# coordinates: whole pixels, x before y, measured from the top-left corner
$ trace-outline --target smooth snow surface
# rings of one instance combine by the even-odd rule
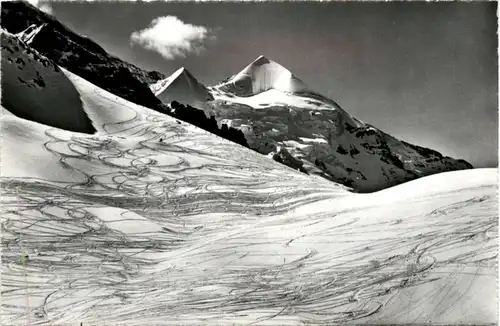
[[[435,324],[481,324],[497,322],[496,262],[498,251],[497,168],[444,173],[371,194],[353,194],[333,182],[299,173],[258,154],[185,123],[121,99],[64,70],[80,95],[84,110],[99,132],[93,136],[49,127],[6,114],[2,115],[2,206],[2,300],[1,325],[62,325],[218,325],[251,324],[257,325],[426,323]]]

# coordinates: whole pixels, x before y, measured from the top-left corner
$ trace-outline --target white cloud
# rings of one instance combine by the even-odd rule
[[[209,35],[210,31],[205,27],[185,23],[175,16],[164,16],[156,18],[150,23],[149,27],[139,31],[133,32],[130,37],[130,41],[132,45],[136,44],[146,49],[158,52],[166,59],[170,60],[179,57],[184,57],[192,53],[199,54],[204,48],[204,42],[215,37]]]
[[[46,13],[51,14],[53,13],[52,8],[50,4],[43,2],[38,1],[40,0],[28,0],[28,2],[42,11]]]

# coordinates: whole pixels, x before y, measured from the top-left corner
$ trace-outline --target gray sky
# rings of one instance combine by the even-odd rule
[[[183,65],[204,85],[210,85],[238,72],[261,54],[283,65],[315,90],[334,99],[350,114],[403,140],[440,151],[446,155],[465,159],[477,167],[498,166],[497,154],[498,144],[497,93],[498,83],[496,2],[468,3],[411,3],[407,2],[387,3],[285,3],[167,3],[163,2],[143,3],[113,3],[91,2],[69,3],[55,2],[51,4],[53,14],[70,28],[93,39],[114,55],[148,70],[158,70],[168,75]],[[131,34],[147,28],[153,19],[163,16],[175,16],[186,24],[206,27],[209,33],[185,34],[189,37],[205,36],[203,51],[193,52],[184,57],[165,58],[157,52],[130,43]],[[166,38],[181,33],[181,28],[174,25],[165,26],[173,26],[159,36]]]

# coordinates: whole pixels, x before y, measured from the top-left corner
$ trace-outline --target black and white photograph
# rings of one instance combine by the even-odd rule
[[[104,1],[22,1],[1,1],[0,221],[1,225],[0,325],[128,326],[189,325],[493,325],[499,324],[498,275],[498,149],[498,6],[496,1]]]

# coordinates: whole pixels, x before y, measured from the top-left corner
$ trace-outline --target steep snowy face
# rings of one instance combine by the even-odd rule
[[[2,168],[0,206],[2,221],[2,322],[6,325],[36,324],[63,325],[76,321],[85,325],[119,325],[160,324],[235,324],[315,325],[358,324],[425,324],[431,321],[442,324],[491,324],[497,320],[498,195],[497,169],[480,169],[440,174],[372,194],[354,194],[327,180],[299,173],[249,150],[173,118],[134,104],[95,86],[63,69],[80,94],[86,110],[99,131],[95,136],[70,132],[11,116],[1,116],[0,123]]]
[[[255,95],[273,89],[283,92],[291,93],[303,91],[307,91],[307,85],[295,76],[288,70],[279,64],[264,57],[260,56],[240,72],[218,87],[219,89],[230,92],[236,95],[243,96],[248,96]]]
[[[125,62],[109,54],[100,46],[89,38],[76,34],[52,17],[25,2],[20,1],[16,2],[3,2],[1,8],[1,26],[11,33],[17,35],[40,53],[53,61],[59,66],[64,67],[101,87],[133,102],[157,110],[162,111],[162,104],[149,89],[148,85],[166,77],[157,71],[146,71],[134,65]]]
[[[95,130],[83,109],[79,94],[73,85],[57,65],[49,59],[37,52],[15,36],[2,30],[1,35],[2,48],[1,53],[2,89],[2,106],[14,115],[51,126],[86,133],[93,133]]]
[[[294,168],[306,171],[349,186],[358,191],[369,192],[381,189],[424,176],[445,171],[473,168],[469,163],[444,156],[438,152],[403,142],[366,123],[360,121],[350,115],[332,100],[306,88],[302,82],[295,84],[291,81],[297,80],[288,70],[264,57],[260,57],[241,72],[222,84],[209,88],[216,100],[209,103],[206,113],[215,116],[217,120],[243,132],[249,145],[258,151]],[[287,160],[281,153],[289,153]],[[297,164],[296,160],[300,160],[304,165]]]
[[[263,96],[241,98],[218,94],[205,112],[215,116],[217,120],[243,132],[250,147],[264,154],[277,154],[282,148],[287,150],[293,157],[303,162],[303,167],[308,173],[320,175],[330,180],[347,185],[358,191],[369,192],[381,189],[424,176],[445,171],[473,168],[469,163],[444,156],[438,152],[403,142],[370,125],[353,118],[343,110],[323,101],[302,96],[294,95],[283,98],[283,94],[274,94]]]
[[[170,76],[151,85],[150,88],[154,95],[158,98],[165,104],[169,104],[174,100],[180,103],[190,105],[196,107],[203,107],[207,101],[212,101],[214,98],[205,86],[196,80],[196,78],[186,69],[183,67],[176,71]]]

